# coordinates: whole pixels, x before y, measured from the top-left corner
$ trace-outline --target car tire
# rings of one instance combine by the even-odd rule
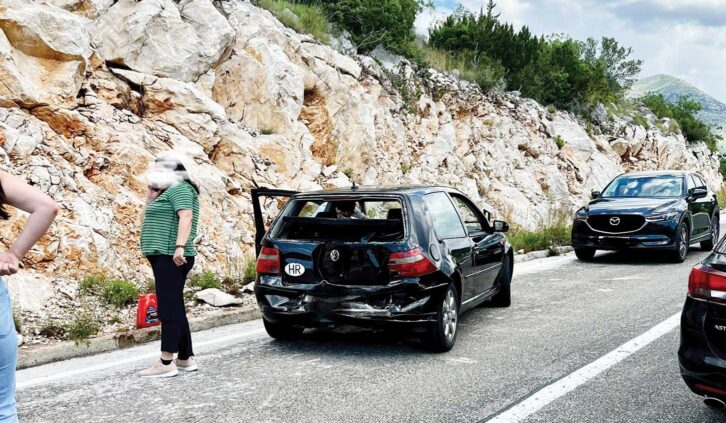
[[[676,233],[676,245],[674,249],[671,254],[671,261],[674,263],[683,263],[687,256],[688,251],[690,244],[690,237],[688,224],[684,221],[679,224]]]
[[[445,295],[439,305],[437,306],[436,321],[429,330],[428,337],[428,346],[431,351],[436,352],[446,352],[452,349],[455,343],[458,330],[459,308],[459,298],[458,293],[454,284],[450,283]]]
[[[576,257],[580,260],[585,261],[589,261],[593,259],[596,252],[596,249],[592,248],[576,248],[574,249]]]
[[[511,304],[511,290],[512,268],[512,260],[506,257],[497,277],[496,285],[499,285],[499,292],[492,297],[489,305],[496,307],[509,307]]]
[[[288,340],[292,340],[297,338],[303,333],[304,329],[303,327],[280,323],[275,323],[271,322],[264,318],[263,317],[263,322],[265,329],[270,337],[283,341]]]
[[[700,245],[701,249],[707,251],[711,251],[717,243],[719,239],[720,233],[720,226],[719,215],[717,212],[712,218],[711,222],[711,226],[709,230],[711,236],[709,240],[701,242]]]

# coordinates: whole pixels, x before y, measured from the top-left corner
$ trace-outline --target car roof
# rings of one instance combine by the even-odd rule
[[[400,185],[396,186],[363,186],[336,188],[307,192],[302,192],[293,196],[294,198],[328,196],[326,195],[357,196],[363,195],[368,196],[383,195],[387,194],[410,195],[421,196],[429,193],[442,191],[461,194],[461,192],[451,187],[419,185]]]

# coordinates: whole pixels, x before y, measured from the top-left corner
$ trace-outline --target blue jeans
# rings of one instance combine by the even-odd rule
[[[5,282],[0,277],[0,423],[15,423],[18,421],[16,412],[15,391],[15,376],[17,356],[17,338],[13,318],[10,297]]]

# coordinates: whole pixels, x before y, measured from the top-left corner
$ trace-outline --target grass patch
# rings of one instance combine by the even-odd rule
[[[557,146],[560,150],[565,146],[566,142],[561,136],[557,135],[555,139],[555,142]]]
[[[257,275],[256,272],[256,260],[252,258],[248,258],[245,264],[243,276],[243,280],[246,284],[255,280]]]
[[[498,65],[481,56],[476,58],[453,53],[445,50],[433,47],[419,40],[415,43],[413,47],[423,63],[441,72],[447,73],[451,73],[456,70],[459,74],[459,78],[465,80],[476,83],[484,91],[488,91],[495,87],[501,80],[504,75],[503,69]]]
[[[531,251],[548,250],[551,252],[557,252],[556,247],[569,245],[571,241],[571,216],[563,212],[554,212],[546,221],[546,223],[539,225],[538,230],[530,230],[512,225],[507,237],[515,252],[522,250],[526,253]]]
[[[258,6],[269,11],[284,25],[300,33],[308,34],[317,40],[326,44],[330,42],[330,30],[331,26],[324,12],[319,6],[312,4],[306,4],[292,3],[282,0],[259,0],[255,2]]]
[[[222,285],[221,282],[213,272],[209,271],[206,271],[200,274],[195,274],[190,277],[190,286],[194,286],[199,288],[203,290],[205,289],[212,288],[221,289]]]
[[[108,276],[102,273],[97,273],[95,274],[87,275],[81,280],[80,285],[80,292],[87,295],[92,294],[101,294],[109,282]]]
[[[351,178],[353,174],[354,170],[352,168],[348,167],[342,171],[343,174],[349,178]]]
[[[230,277],[225,277],[222,281],[222,286],[224,287],[224,291],[231,295],[236,296],[240,296],[242,292],[241,289],[241,285],[240,280]]]
[[[155,294],[156,292],[155,280],[153,279],[147,279],[146,282],[143,287],[142,292],[146,294]]]
[[[726,184],[722,185],[721,189],[716,193],[717,195],[717,201],[720,205],[725,204],[726,204]],[[721,165],[723,170],[724,165],[724,161],[726,161],[726,159],[722,159]],[[723,172],[722,170],[722,174],[724,174]]]
[[[79,313],[66,329],[66,334],[68,339],[74,341],[77,345],[84,341],[88,342],[88,339],[99,332],[100,326],[96,319],[91,315],[87,313]]]
[[[16,332],[21,333],[22,331],[22,322],[19,314],[17,311],[13,310],[13,320],[16,331]]]
[[[411,169],[411,165],[407,163],[401,163],[401,171],[403,175],[406,175]]]
[[[646,118],[641,114],[636,114],[633,118],[634,123],[645,128],[646,130],[650,130],[650,126]]]
[[[274,131],[272,129],[268,128],[263,128],[259,130],[262,135],[270,135],[274,134]]]
[[[133,284],[129,282],[121,280],[113,280],[108,283],[104,289],[103,297],[108,303],[120,308],[135,301],[139,295],[139,289]]]

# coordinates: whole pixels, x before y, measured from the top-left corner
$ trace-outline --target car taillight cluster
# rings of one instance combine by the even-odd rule
[[[712,299],[726,301],[726,273],[715,269],[709,266],[703,264],[699,264],[692,269],[689,279],[688,292],[692,297],[702,299]]]
[[[281,274],[280,265],[280,252],[277,248],[263,247],[258,257],[256,268],[256,272],[259,274]]]
[[[417,248],[412,250],[401,252],[394,252],[389,255],[388,265],[389,269],[395,276],[404,277],[414,277],[421,276],[432,273],[438,269],[424,254],[422,248]]]

